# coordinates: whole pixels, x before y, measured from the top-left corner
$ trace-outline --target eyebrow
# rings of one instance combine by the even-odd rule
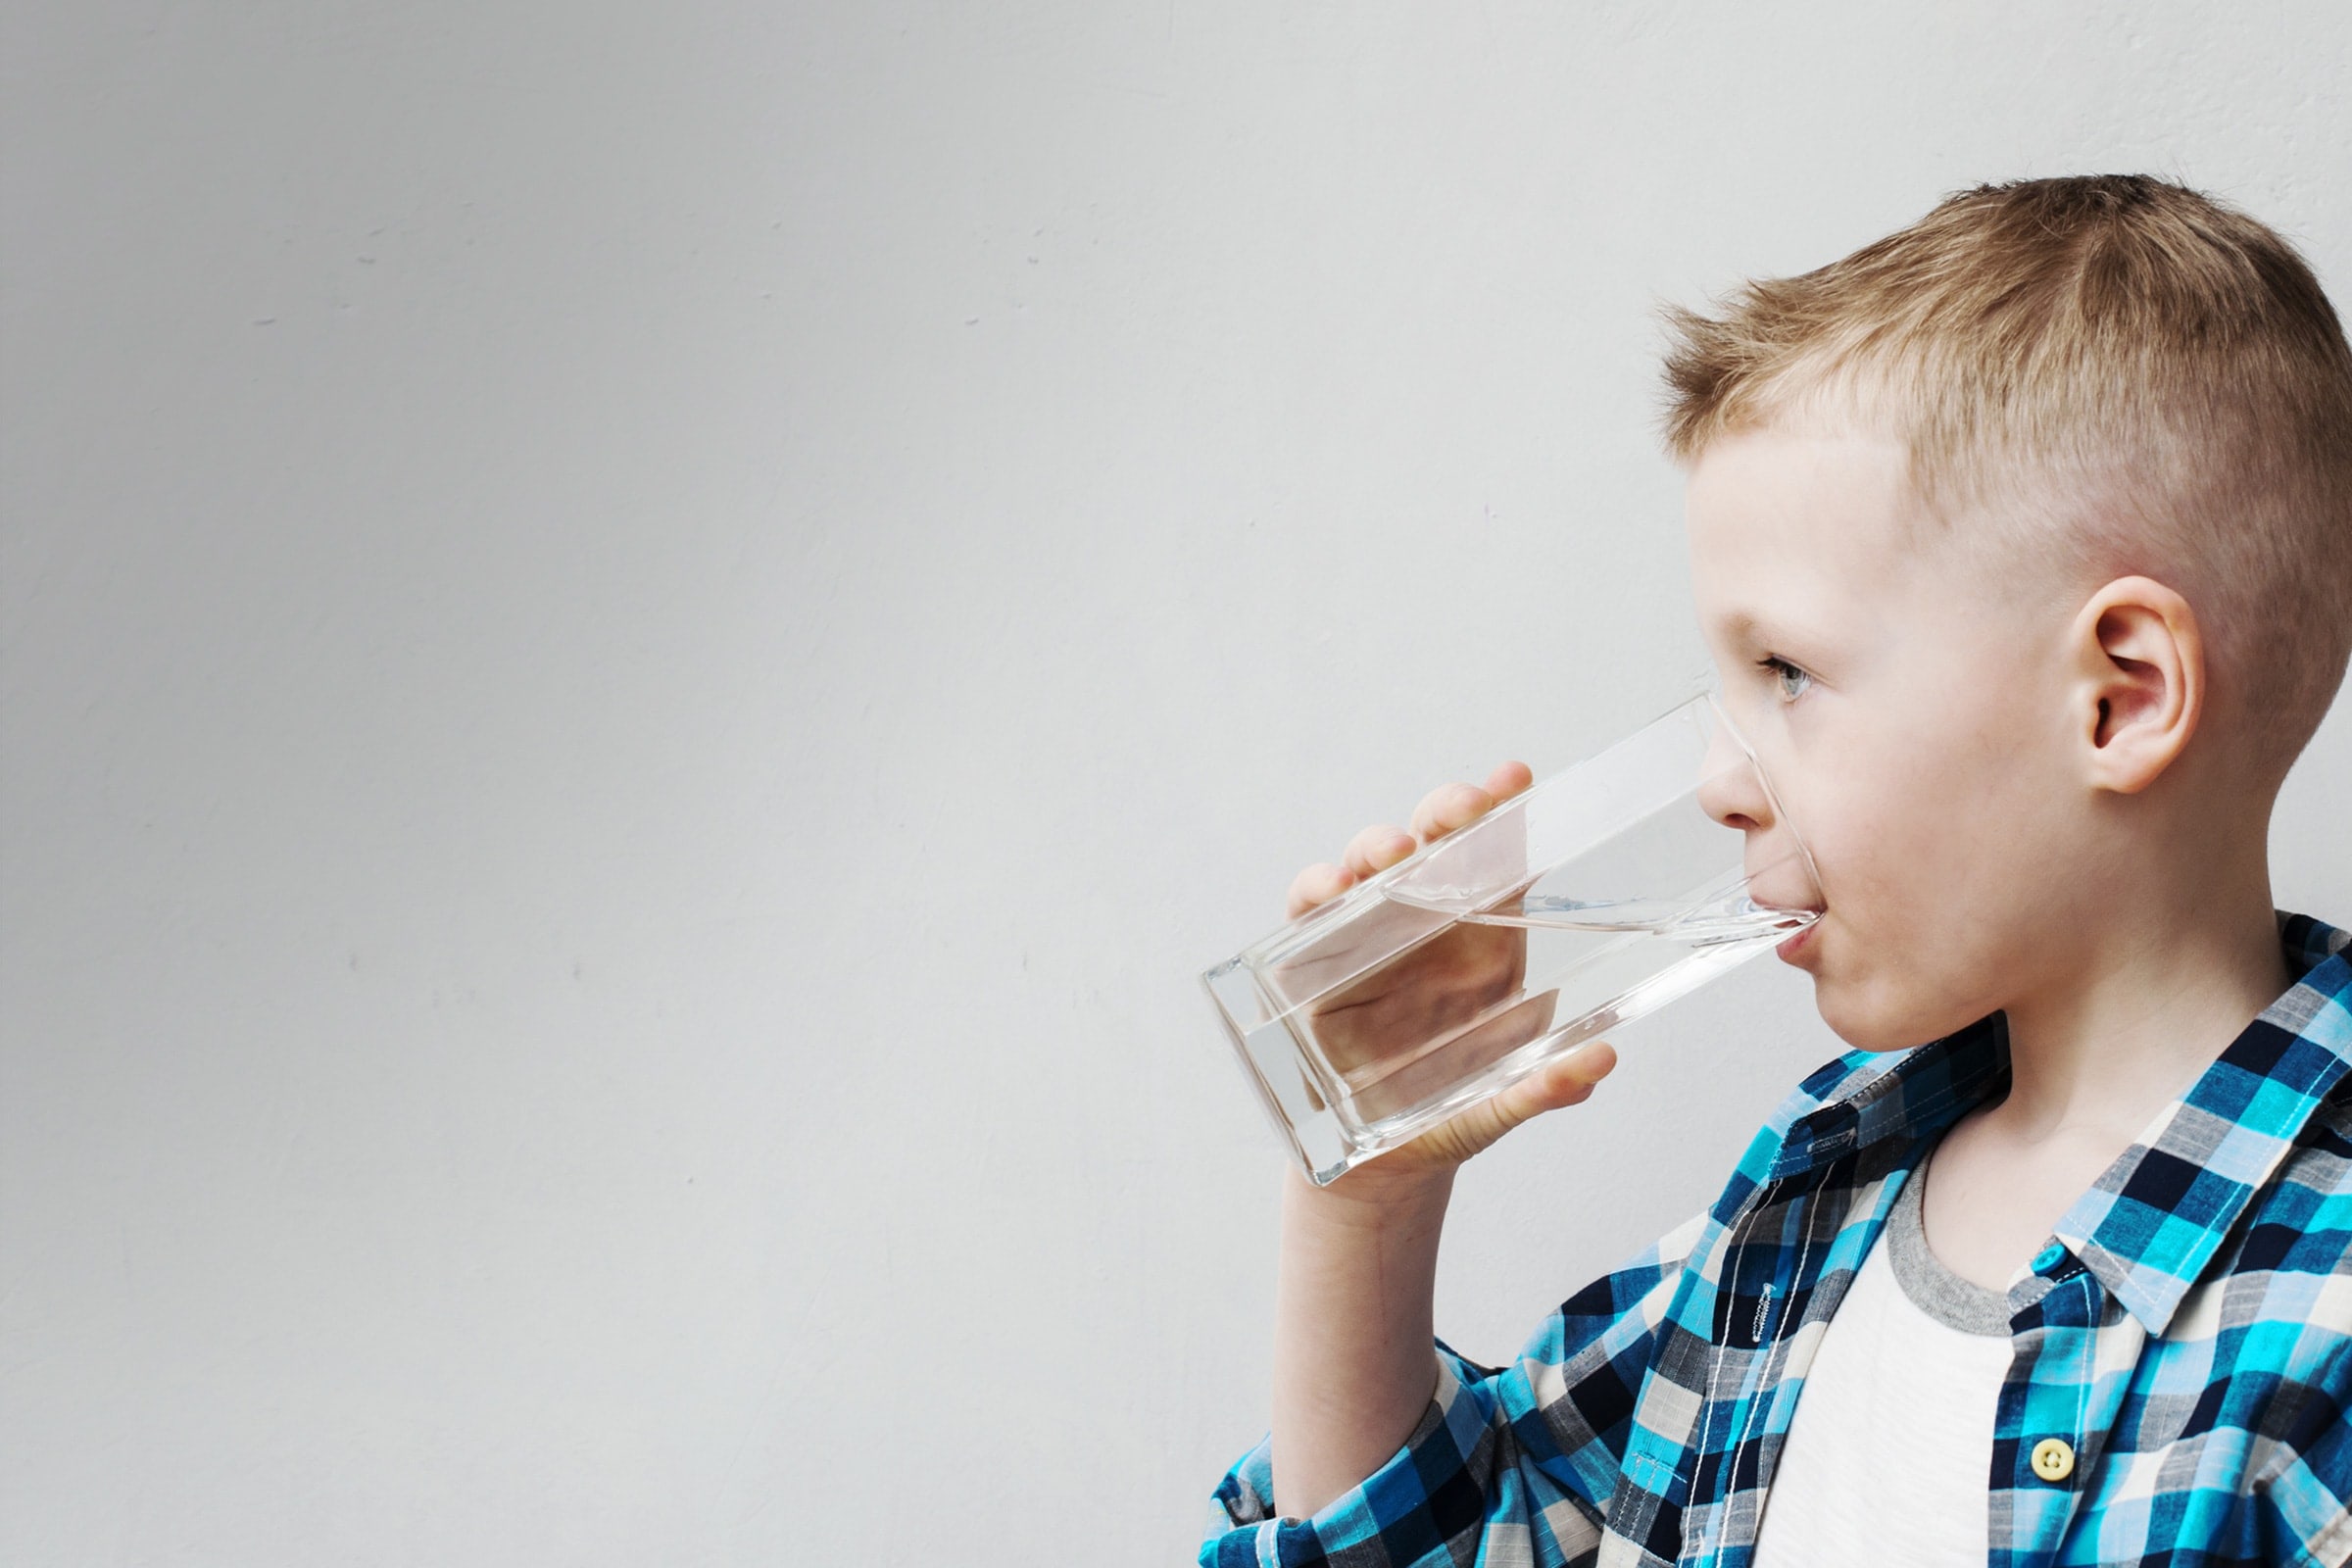
[[[1772,621],[1751,610],[1740,610],[1723,614],[1716,623],[1726,641],[1783,654],[1804,663],[1825,656],[1823,636],[1802,632],[1791,625]]]
[[[1779,634],[1779,630],[1751,612],[1740,610],[1719,618],[1718,625],[1727,637],[1769,644],[1784,640]]]

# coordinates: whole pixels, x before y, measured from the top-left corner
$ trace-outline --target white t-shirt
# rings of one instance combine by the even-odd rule
[[[1804,1384],[1766,1497],[1753,1563],[1762,1568],[1979,1568],[1986,1561],[1992,1435],[1999,1388],[2013,1358],[2005,1296],[1951,1273],[1929,1252],[1920,1219],[1925,1165],[1907,1180],[1887,1223],[1829,1322]]]

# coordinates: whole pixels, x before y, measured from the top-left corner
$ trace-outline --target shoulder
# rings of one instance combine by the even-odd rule
[[[2272,1019],[2278,1064],[2255,1092],[2277,1095],[2316,1076],[2318,1098],[2249,1203],[2231,1262],[2231,1273],[2279,1272],[2290,1276],[2331,1279],[2338,1286],[2313,1304],[2327,1307],[2326,1321],[2352,1335],[2352,1075],[2343,1071],[2343,1059],[2352,1044],[2352,986],[2347,986],[2345,933],[2294,915],[2283,922],[2290,945],[2302,927],[2303,951],[2313,965],[2265,1016]],[[2300,1070],[2292,1070],[2297,1051],[2306,1059]]]
[[[2203,1275],[2185,1294],[2164,1336],[2174,1347],[2201,1347],[2221,1365],[2308,1383],[2329,1367],[2338,1376],[2352,1367],[2344,1357],[2352,1340],[2352,1095],[2340,1088],[2318,1106]]]
[[[2342,1278],[2348,1287],[2339,1316],[2348,1332],[2352,1332],[2352,1078],[2347,1078],[2315,1109],[2250,1210],[2244,1241],[2234,1261],[2236,1272],[2265,1269]]]

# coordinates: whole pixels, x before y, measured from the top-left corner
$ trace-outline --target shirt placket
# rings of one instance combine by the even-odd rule
[[[1712,1392],[1707,1410],[1708,1421],[1727,1421],[1723,1455],[1704,1497],[1691,1497],[1690,1524],[1676,1568],[1716,1568],[1733,1548],[1742,1553],[1752,1547],[1752,1528],[1734,1542],[1726,1509],[1741,1470],[1764,1436],[1774,1404],[1787,1395],[1787,1385],[1807,1370],[1791,1363],[1786,1344],[1800,1321],[1802,1304],[1814,1294],[1838,1250],[1852,1195],[1849,1164],[1831,1167],[1838,1180],[1761,1193],[1759,1199],[1780,1197],[1783,1203],[1760,1202],[1736,1235],[1723,1287],[1733,1289],[1724,1337],[1728,1348],[1741,1358],[1737,1375]],[[1764,1263],[1742,1283],[1742,1257]],[[1692,1475],[1704,1469],[1704,1457],[1693,1455]],[[1764,1212],[1773,1216],[1769,1229],[1759,1221]]]
[[[2110,1302],[2096,1279],[2055,1243],[2035,1259],[2035,1273],[2012,1294],[2028,1302],[2013,1322],[2014,1358],[1998,1397],[1990,1467],[1988,1568],[2037,1568],[2056,1563],[2129,1382],[2126,1377],[2099,1378],[2100,1337]]]

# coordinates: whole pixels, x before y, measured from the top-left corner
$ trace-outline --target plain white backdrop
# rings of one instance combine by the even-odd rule
[[[1273,925],[1291,873],[1442,782],[1517,755],[1546,772],[1667,707],[1704,664],[1687,604],[1678,476],[1656,450],[1656,305],[1827,263],[1978,180],[2114,170],[2180,176],[2280,225],[2352,304],[2352,13],[2328,4],[1109,4],[145,3],[37,0],[6,16],[0,887],[0,1560],[44,1565],[1166,1563],[1189,1559],[1214,1479],[1264,1429],[1278,1151],[1218,1038],[1195,974]],[[1441,1331],[1469,1354],[1502,1357],[1553,1302],[1702,1203],[1779,1093],[1836,1049],[1800,975],[1764,960],[1619,1037],[1625,1065],[1590,1105],[1518,1135],[1465,1174],[1443,1269]],[[2352,921],[2352,702],[2344,702],[2290,783],[2274,837],[2279,904]]]

